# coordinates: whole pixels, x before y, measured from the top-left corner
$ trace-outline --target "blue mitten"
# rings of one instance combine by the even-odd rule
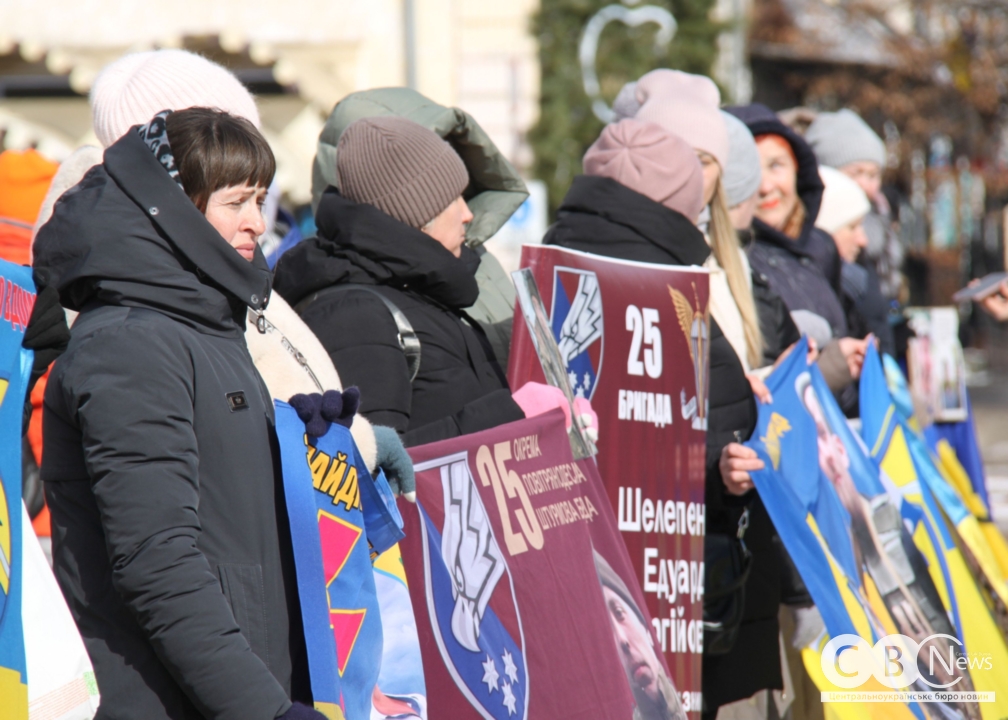
[[[284,713],[276,718],[276,720],[325,720],[326,716],[311,708],[298,702],[294,702],[291,707]]]
[[[373,425],[377,449],[377,464],[384,472],[390,487],[396,495],[402,495],[414,503],[416,486],[412,460],[404,447],[398,434],[392,427]]]
[[[328,431],[330,423],[335,422],[347,428],[351,426],[359,405],[360,395],[358,388],[351,387],[342,392],[329,390],[324,393],[298,394],[291,397],[288,402],[295,410],[306,427],[307,435],[314,437],[321,437]]]

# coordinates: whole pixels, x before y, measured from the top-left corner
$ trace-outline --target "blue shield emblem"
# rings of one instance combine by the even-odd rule
[[[554,281],[550,319],[552,330],[567,370],[571,389],[575,396],[591,399],[596,387],[601,368],[603,349],[603,322],[602,301],[597,277],[594,272],[569,268],[555,267],[554,272]]]
[[[456,685],[478,712],[488,720],[524,720],[528,715],[528,678],[524,639],[512,579],[469,469],[468,454],[464,452],[417,465],[417,473],[439,467],[444,499],[444,520],[441,528],[418,502],[421,523],[425,573],[425,592],[429,615],[439,651]]]

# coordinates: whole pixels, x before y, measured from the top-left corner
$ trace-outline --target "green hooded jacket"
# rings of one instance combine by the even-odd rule
[[[327,120],[319,138],[312,174],[312,206],[314,211],[324,190],[329,186],[339,187],[336,170],[337,144],[344,130],[357,119],[383,115],[393,115],[409,119],[435,132],[451,144],[465,164],[471,182],[463,195],[474,217],[467,230],[467,242],[482,258],[476,277],[480,291],[476,304],[467,312],[483,325],[499,362],[506,372],[508,362],[515,297],[513,283],[495,257],[481,245],[499,230],[529,195],[527,187],[518,173],[472,116],[460,109],[445,107],[408,88],[382,88],[353,93],[338,102]]]

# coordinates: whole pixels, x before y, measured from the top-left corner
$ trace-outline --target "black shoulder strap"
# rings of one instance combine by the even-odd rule
[[[411,324],[403,312],[390,300],[372,286],[350,283],[331,286],[315,292],[300,301],[293,309],[301,316],[305,309],[321,298],[334,296],[352,290],[360,290],[368,292],[380,299],[389,311],[397,327],[399,345],[406,357],[411,384],[418,374],[421,358],[421,345],[418,337]]]

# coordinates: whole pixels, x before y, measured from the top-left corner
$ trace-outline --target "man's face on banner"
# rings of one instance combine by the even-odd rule
[[[806,407],[816,423],[820,466],[831,482],[836,486],[848,476],[849,460],[843,441],[830,429],[820,406],[814,390],[811,385],[805,388],[803,400]]]
[[[645,695],[652,704],[658,703],[660,698],[659,677],[664,671],[653,648],[651,634],[622,597],[608,587],[603,586],[603,593],[609,613],[614,635],[624,668],[635,696]]]

